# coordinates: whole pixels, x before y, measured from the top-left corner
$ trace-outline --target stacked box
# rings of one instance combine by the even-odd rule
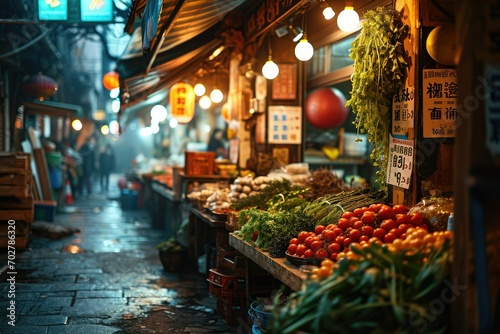
[[[184,171],[185,175],[190,176],[194,176],[213,175],[215,172],[215,152],[185,152],[185,162]]]
[[[31,224],[34,218],[34,203],[32,193],[32,176],[30,166],[30,155],[23,153],[5,153],[0,153],[0,248],[5,250],[9,246],[15,246],[15,250],[22,250],[26,248],[29,243],[31,234]]]
[[[217,300],[217,314],[228,324],[233,325],[237,323],[239,317],[242,317],[246,311],[246,287],[244,279],[239,278],[229,271],[221,268],[210,268],[207,281],[210,283],[209,291]]]

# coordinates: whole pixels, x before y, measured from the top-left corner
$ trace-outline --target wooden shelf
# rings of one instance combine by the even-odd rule
[[[266,252],[260,251],[247,242],[238,237],[235,233],[229,233],[229,245],[231,246],[265,270],[293,290],[297,291],[301,289],[303,280],[305,279],[306,275],[300,271],[297,267],[288,262],[285,258],[273,258]]]

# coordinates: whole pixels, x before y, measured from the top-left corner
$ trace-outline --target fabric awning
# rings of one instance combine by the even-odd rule
[[[162,90],[168,90],[171,85],[177,81],[187,79],[194,74],[204,60],[224,42],[221,34],[228,26],[224,19],[230,12],[243,11],[257,2],[250,0],[192,0],[186,1],[154,0],[133,0],[130,17],[125,29],[132,37],[123,55],[117,64],[116,70],[120,75],[121,105],[120,116],[127,112],[127,109],[140,102],[148,99],[150,95]],[[159,13],[154,8],[160,1],[162,6],[156,30],[154,28],[154,15]],[[148,11],[147,6],[152,6]],[[243,21],[238,20],[238,25]],[[150,35],[154,31],[154,36]]]

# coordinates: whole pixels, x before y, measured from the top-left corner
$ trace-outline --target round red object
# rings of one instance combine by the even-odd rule
[[[57,91],[57,84],[55,80],[45,75],[41,74],[36,74],[23,82],[22,87],[23,92],[27,95],[34,98],[38,98],[42,100],[51,96]]]
[[[349,111],[345,105],[346,103],[346,99],[342,92],[335,88],[321,88],[314,91],[307,97],[305,109],[306,117],[310,124],[321,129],[330,129],[335,128],[343,124],[347,120]]]
[[[119,83],[119,75],[118,73],[114,71],[110,71],[105,74],[102,81],[105,88],[109,90],[116,89],[114,88],[119,88],[120,84]]]

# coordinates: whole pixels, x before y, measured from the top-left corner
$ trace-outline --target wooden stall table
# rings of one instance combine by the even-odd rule
[[[175,236],[175,234],[182,222],[182,214],[180,209],[182,202],[179,194],[175,194],[173,190],[168,188],[166,185],[154,180],[151,183],[151,191],[152,189],[150,211],[152,222],[152,228],[164,230],[167,232],[165,238],[169,238],[171,236]]]
[[[245,269],[246,293],[248,297],[259,294],[263,292],[273,290],[255,283],[252,280],[258,280],[260,275],[254,272],[256,267],[270,275],[275,279],[284,284],[292,290],[297,291],[301,289],[304,280],[307,276],[300,269],[288,262],[287,258],[274,258],[270,256],[268,252],[264,252],[257,249],[251,244],[243,240],[235,233],[229,233],[229,245],[241,253],[245,257],[246,261]],[[249,298],[246,299],[250,302]]]

